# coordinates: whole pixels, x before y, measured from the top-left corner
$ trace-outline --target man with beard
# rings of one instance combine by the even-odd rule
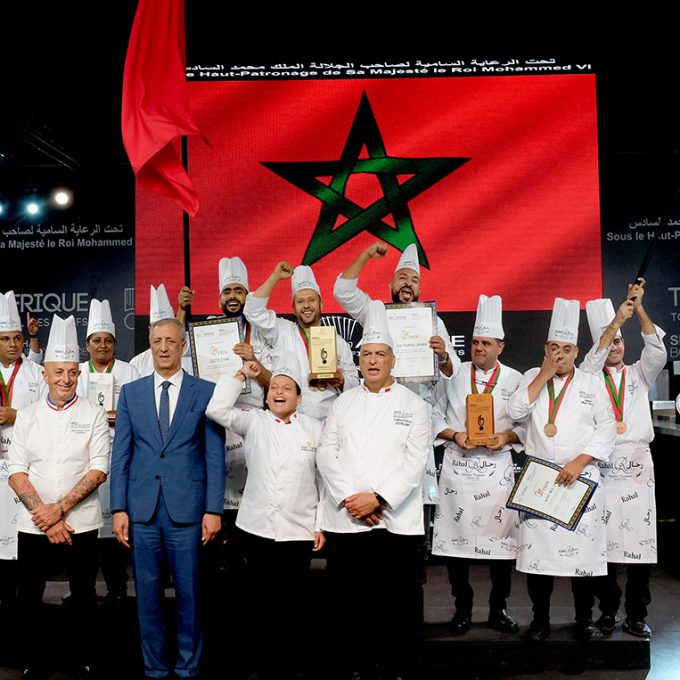
[[[244,310],[247,319],[267,341],[271,345],[274,356],[285,350],[291,351],[296,354],[304,376],[308,376],[310,372],[309,353],[309,328],[321,325],[322,302],[319,287],[311,267],[300,265],[295,270],[288,262],[279,262],[267,280],[253,293],[248,294]],[[332,403],[339,394],[358,385],[359,381],[349,345],[342,337],[336,337],[336,346],[339,376],[318,385],[311,386],[307,377],[303,380],[300,412],[320,420],[324,420]],[[275,312],[267,308],[267,302],[275,286],[283,279],[290,279],[295,323],[278,317]]]
[[[222,316],[209,316],[208,319],[233,318],[238,320],[243,341],[234,346],[233,351],[245,361],[255,361],[261,368],[256,378],[248,379],[249,392],[240,394],[235,407],[252,408],[263,408],[264,398],[264,389],[268,386],[271,375],[269,368],[271,364],[271,347],[259,331],[251,326],[243,312],[249,289],[248,274],[245,265],[239,257],[222,257],[218,265],[219,305],[222,311]],[[227,432],[225,444],[226,466],[227,476],[225,490],[225,525],[233,528],[235,516],[240,504],[246,479],[245,453],[243,440],[238,434]],[[193,302],[196,292],[184,285],[178,296],[179,309],[185,313],[186,307]]]
[[[608,515],[606,528],[608,573],[597,581],[597,593],[602,614],[596,623],[607,636],[614,631],[622,595],[617,579],[618,564],[624,564],[626,570],[624,631],[637,637],[650,637],[652,630],[645,621],[648,606],[651,601],[650,584],[651,567],[657,560],[655,487],[653,464],[650,446],[654,433],[649,405],[649,391],[667,362],[667,352],[663,340],[665,333],[652,322],[643,307],[644,279],[628,287],[628,296],[615,315],[610,299],[591,300],[586,304],[586,311],[594,342],[581,367],[585,371],[596,375],[605,385],[615,412],[617,433],[611,460],[598,463],[604,479],[603,485]],[[619,329],[634,313],[638,318],[644,344],[639,361],[630,365],[624,364],[625,343]]]
[[[347,313],[363,325],[371,298],[358,287],[358,278],[364,267],[373,259],[384,257],[387,253],[387,247],[384,243],[376,242],[361,253],[337,279],[334,288],[334,296],[336,300]],[[410,244],[402,253],[389,286],[392,302],[406,304],[418,301],[420,294],[420,269],[416,244]],[[441,318],[437,317],[437,334],[430,339],[430,346],[438,356],[440,371],[445,377],[453,377],[460,366],[460,360],[454,352],[448,332]],[[433,386],[422,382],[405,384],[413,391],[430,403]]]
[[[216,587],[226,596],[227,592],[232,606],[229,610],[237,614],[245,604],[238,600],[244,596],[245,561],[239,534],[235,527],[236,520],[247,479],[246,442],[239,433],[225,430],[225,454],[226,476],[221,536],[209,546],[209,553],[207,574],[209,579],[217,579]],[[219,305],[223,315],[207,317],[211,319],[228,318],[238,320],[243,341],[233,347],[235,353],[246,362],[255,362],[259,369],[257,376],[247,379],[249,391],[239,393],[234,408],[262,409],[264,404],[264,392],[270,382],[271,347],[258,330],[254,328],[245,317],[243,311],[249,288],[248,270],[240,257],[222,257],[218,264],[218,275]],[[217,631],[215,617],[224,618],[220,597],[215,599],[213,589],[209,585],[205,592],[209,593],[207,607],[213,627]],[[194,301],[195,291],[184,285],[178,295],[178,311],[186,315],[186,307]],[[235,648],[240,649],[242,645],[236,644]]]

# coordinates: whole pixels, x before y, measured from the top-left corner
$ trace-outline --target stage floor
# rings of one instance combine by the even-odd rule
[[[677,680],[680,676],[680,578],[663,567],[654,567],[652,577],[652,601],[648,622],[653,630],[651,645],[651,669],[644,668],[604,670],[602,665],[614,659],[621,665],[649,657],[648,644],[621,632],[620,625],[609,640],[591,644],[590,657],[583,653],[583,643],[573,642],[570,629],[573,618],[572,598],[568,579],[556,579],[552,610],[553,634],[548,645],[532,646],[522,640],[522,631],[516,635],[503,635],[486,627],[488,590],[488,564],[482,563],[472,565],[471,578],[475,593],[472,630],[463,637],[455,638],[448,635],[446,625],[454,611],[444,565],[434,561],[428,564],[425,591],[426,655],[432,667],[431,679],[502,678],[509,680],[554,680],[577,677],[582,680]],[[134,588],[130,582],[128,602],[123,607],[99,606],[99,626],[107,640],[104,668],[106,678],[141,678],[141,665],[136,634]],[[224,626],[207,643],[212,677],[228,680],[238,680],[230,661],[238,651],[240,643],[233,634],[240,618],[227,601]],[[21,677],[13,653],[12,630],[16,621],[0,616],[0,680],[14,680]],[[513,591],[508,608],[525,631],[531,619],[531,608],[524,575],[514,572]],[[62,622],[65,609],[61,604],[61,597],[67,590],[67,583],[62,580],[49,582],[45,595],[46,619],[39,627]],[[70,679],[68,658],[56,661],[53,680]],[[324,560],[313,560],[313,578],[322,590],[324,581]],[[586,659],[586,667],[554,662],[556,658],[568,659],[575,656]],[[105,595],[104,582],[98,582],[98,593]],[[169,601],[173,595],[171,588],[165,592]],[[317,678],[322,679],[326,676],[322,671]],[[552,666],[563,670],[547,670]],[[268,625],[263,616],[263,628]]]

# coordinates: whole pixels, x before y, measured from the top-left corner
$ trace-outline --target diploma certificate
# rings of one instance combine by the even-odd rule
[[[216,383],[223,377],[232,376],[243,366],[243,359],[234,352],[233,347],[242,341],[241,326],[238,319],[225,317],[189,323],[194,376]],[[250,393],[249,380],[245,380],[242,393]]]
[[[528,513],[551,521],[565,528],[574,531],[597,485],[594,481],[581,476],[568,486],[558,486],[554,481],[561,467],[557,464],[529,456],[517,479],[506,504],[508,508]]]
[[[397,304],[385,304],[389,330],[394,343],[394,352],[396,359],[395,368],[391,371],[394,377],[401,380],[418,381],[437,381],[439,374],[437,356],[429,346],[430,338],[437,334],[436,315],[436,304],[432,302]]]

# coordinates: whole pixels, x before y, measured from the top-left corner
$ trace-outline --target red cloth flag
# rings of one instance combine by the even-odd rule
[[[140,185],[152,191],[171,198],[192,216],[196,214],[199,204],[195,189],[180,160],[174,141],[183,135],[201,135],[200,131],[194,123],[190,111],[188,91],[185,79],[185,47],[184,0],[140,0],[132,27],[124,70],[122,108],[122,137],[128,157]]]
[[[192,307],[195,314],[217,313],[219,257],[239,255],[247,266],[252,291],[264,281],[279,260],[311,264],[321,288],[325,314],[340,311],[331,294],[336,277],[372,242],[392,236],[387,257],[371,261],[362,272],[360,286],[376,299],[389,300],[388,285],[400,255],[401,237],[417,238],[428,264],[421,268],[421,300],[436,300],[440,312],[475,311],[480,293],[502,295],[504,311],[551,310],[555,296],[583,301],[602,296],[595,75],[570,75],[223,82],[195,81],[191,89],[191,102],[198,126],[211,138],[211,149],[189,140],[192,177],[202,197],[201,213],[191,221],[192,287],[198,291]],[[182,252],[158,266],[158,212],[141,200],[137,208],[138,303],[144,311],[149,284],[166,279],[181,284]],[[280,313],[291,310],[290,285],[280,284],[270,302]]]

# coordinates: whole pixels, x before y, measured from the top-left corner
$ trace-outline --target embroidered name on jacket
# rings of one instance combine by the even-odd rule
[[[592,406],[594,402],[595,394],[591,393],[585,392],[581,390],[579,393],[579,398],[582,404],[585,405]]]
[[[394,425],[405,426],[410,426],[412,422],[413,418],[413,412],[406,412],[395,410],[393,414]]]

